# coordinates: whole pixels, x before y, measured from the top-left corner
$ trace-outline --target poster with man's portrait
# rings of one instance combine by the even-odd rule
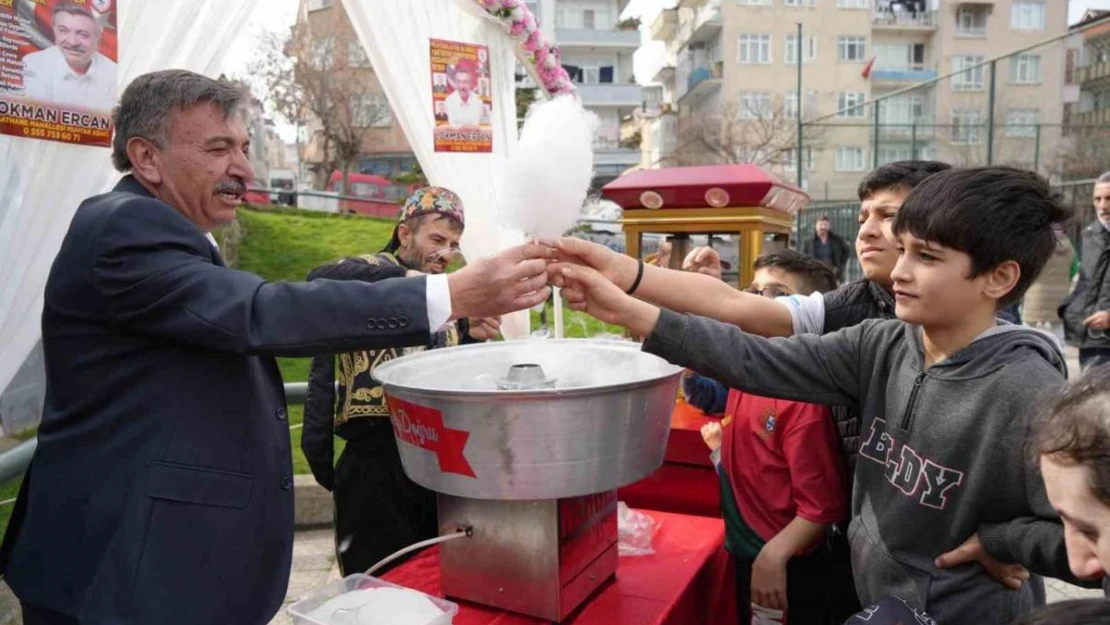
[[[490,119],[492,110],[488,48],[482,45],[431,39],[431,62],[433,109],[435,116],[435,152],[492,152],[492,128]]]
[[[111,112],[118,98],[118,61],[117,0],[0,0],[0,133],[21,137],[108,147],[111,142]]]

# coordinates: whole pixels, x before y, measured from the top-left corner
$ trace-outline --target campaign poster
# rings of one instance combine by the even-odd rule
[[[0,0],[0,134],[94,146],[110,146],[112,134],[111,112],[117,101],[118,80],[117,65],[118,61],[117,0]]]
[[[431,72],[434,115],[435,119],[434,146],[436,152],[492,152],[492,128],[491,123],[492,99],[488,48],[482,45],[431,39]]]

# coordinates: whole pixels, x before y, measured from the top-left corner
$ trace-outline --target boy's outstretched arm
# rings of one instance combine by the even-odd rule
[[[563,295],[572,309],[583,311],[607,323],[622,325],[636,335],[648,337],[644,350],[719,381],[727,386],[770,397],[830,405],[858,405],[861,389],[867,387],[860,366],[861,344],[870,325],[865,324],[824,336],[800,335],[787,339],[781,338],[769,339],[744,333],[734,326],[702,317],[678,314],[628,296],[619,287],[588,267],[557,263],[548,270],[556,286],[563,286]]]
[[[645,265],[640,283],[634,293],[636,297],[670,310],[701,315],[734,325],[750,333],[762,336],[790,336],[794,333],[793,322],[789,309],[782,303],[753,294],[740,291],[709,275]],[[640,266],[636,259],[613,251],[601,245],[575,238],[561,238],[553,243],[565,262],[591,267],[625,291],[632,287]]]

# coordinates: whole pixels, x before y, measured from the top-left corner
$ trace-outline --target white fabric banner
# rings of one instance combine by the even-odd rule
[[[5,389],[39,338],[44,285],[52,263],[77,206],[86,198],[110,190],[120,176],[111,166],[109,149],[5,136],[0,137],[0,288],[0,391]],[[246,22],[258,0],[118,0],[120,93],[133,78],[151,71],[172,68],[187,69],[215,77],[219,74],[224,54]]]
[[[366,51],[393,110],[394,117],[400,124],[430,184],[450,188],[462,198],[466,213],[466,227],[462,241],[463,252],[471,258],[490,255],[523,241],[523,234],[502,228],[495,220],[495,209],[508,161],[517,143],[514,43],[494,21],[480,18],[464,10],[453,0],[343,0],[343,4]],[[463,153],[435,152],[430,42],[433,38],[488,46],[491,78],[493,147],[491,153]],[[522,338],[528,335],[529,313],[525,311],[504,317],[502,330],[506,338]]]

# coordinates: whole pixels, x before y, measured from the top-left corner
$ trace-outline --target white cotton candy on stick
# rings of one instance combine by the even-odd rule
[[[533,104],[526,118],[516,149],[509,165],[498,213],[500,221],[504,226],[518,230],[529,236],[548,239],[561,236],[574,227],[585,203],[593,173],[593,141],[598,123],[596,115],[584,109],[578,99],[571,95],[562,95],[554,99]],[[554,299],[554,338],[563,339],[562,302],[557,288]]]
[[[596,115],[585,110],[575,96],[563,95],[551,100],[536,103],[531,107],[510,162],[500,198],[499,219],[504,226],[518,230],[529,236],[548,239],[560,236],[574,227],[582,210],[593,175],[593,141],[598,123]]]

